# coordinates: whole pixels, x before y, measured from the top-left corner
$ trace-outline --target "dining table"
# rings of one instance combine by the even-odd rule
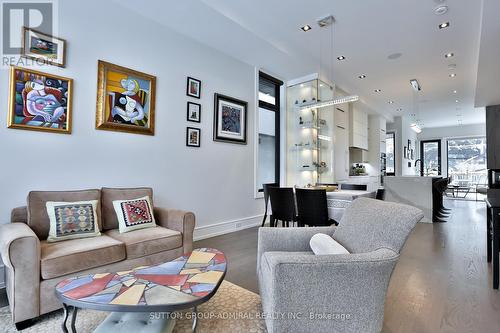
[[[327,192],[327,200],[328,212],[329,218],[333,219],[338,222],[340,222],[345,210],[351,203],[354,199],[361,197],[376,198],[376,191],[352,190],[342,190]]]

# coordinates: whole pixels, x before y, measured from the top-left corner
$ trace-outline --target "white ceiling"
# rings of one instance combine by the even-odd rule
[[[337,0],[238,0],[190,0],[178,1],[148,0],[146,6],[137,6],[137,0],[120,0],[118,3],[144,16],[194,39],[250,64],[258,66],[286,80],[321,71],[331,78],[329,66],[331,59],[328,30],[320,29],[315,23],[317,19],[332,13],[335,17],[334,56],[343,55],[348,58],[343,62],[334,61],[334,81],[343,89],[352,94],[358,94],[364,103],[377,112],[387,115],[398,115],[414,113],[418,109],[418,117],[425,127],[454,126],[460,118],[462,124],[484,123],[484,108],[474,109],[474,103],[478,62],[481,19],[481,0],[404,0],[375,0],[367,1]],[[422,87],[416,108],[409,80],[414,78],[418,79]],[[439,17],[433,13],[438,4],[449,5],[449,12]],[[403,54],[397,60],[389,60],[386,56],[398,52]],[[307,23],[314,28],[308,32],[302,32],[299,27]],[[439,30],[438,24],[447,21],[451,23],[450,28]],[[445,60],[444,53],[453,52],[456,56]],[[452,71],[448,69],[448,64],[457,64],[456,69]],[[359,74],[366,74],[367,78],[363,80],[358,79]],[[458,74],[455,78],[448,77],[451,72]],[[374,93],[374,89],[381,89],[382,93]],[[320,40],[324,42],[320,53]],[[320,68],[320,58],[324,61]],[[390,99],[395,104],[387,104]],[[396,108],[404,108],[401,113]]]

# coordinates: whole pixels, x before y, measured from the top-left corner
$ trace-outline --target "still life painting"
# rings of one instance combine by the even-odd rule
[[[69,134],[71,131],[71,103],[72,79],[18,67],[12,66],[10,72],[10,90],[9,107],[8,128],[14,128],[31,130],[48,131]]]
[[[150,135],[154,135],[155,88],[156,84],[156,77],[151,75],[102,61],[98,61],[98,85],[96,119],[96,128],[100,129],[133,133]]]
[[[23,30],[23,36],[22,49],[21,53],[24,57],[36,60],[38,62],[46,63],[51,65],[55,65],[61,67],[65,67],[66,40],[48,35],[32,29],[24,27]]]
[[[214,131],[213,140],[217,141],[233,143],[246,144],[247,141],[246,136],[247,114],[247,102],[242,101],[237,99],[219,94],[215,94]]]

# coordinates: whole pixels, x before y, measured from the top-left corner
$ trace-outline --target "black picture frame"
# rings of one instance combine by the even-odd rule
[[[410,150],[412,146],[411,144],[411,140],[409,138],[408,141],[408,149]]]
[[[186,146],[189,147],[200,147],[201,145],[201,129],[192,127],[187,127],[186,130]],[[197,134],[197,142],[193,143],[194,142],[190,141],[190,133],[192,132],[196,132]]]
[[[186,91],[186,95],[195,98],[200,99],[201,97],[201,80],[196,79],[191,77],[187,77]],[[195,83],[198,85],[198,89],[197,92],[192,92],[190,88],[191,84],[191,83]]]
[[[214,95],[214,110],[213,133],[213,141],[232,143],[246,145],[247,143],[248,103],[244,101],[231,97],[216,93]],[[234,132],[232,133],[228,130],[224,130],[219,119],[223,117],[221,111],[224,106],[225,103],[227,107],[232,108],[236,111],[240,110],[239,125],[239,132]]]
[[[201,104],[187,101],[186,119],[187,121],[192,122],[200,123],[201,121]],[[194,106],[198,108],[197,111],[197,118],[193,118],[192,115],[191,111],[191,106]]]

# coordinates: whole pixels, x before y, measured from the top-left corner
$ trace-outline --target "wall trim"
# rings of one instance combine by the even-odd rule
[[[194,241],[200,240],[217,236],[234,232],[257,226],[260,226],[262,222],[263,214],[254,216],[217,223],[205,226],[196,227],[194,231],[194,235],[193,237]]]

